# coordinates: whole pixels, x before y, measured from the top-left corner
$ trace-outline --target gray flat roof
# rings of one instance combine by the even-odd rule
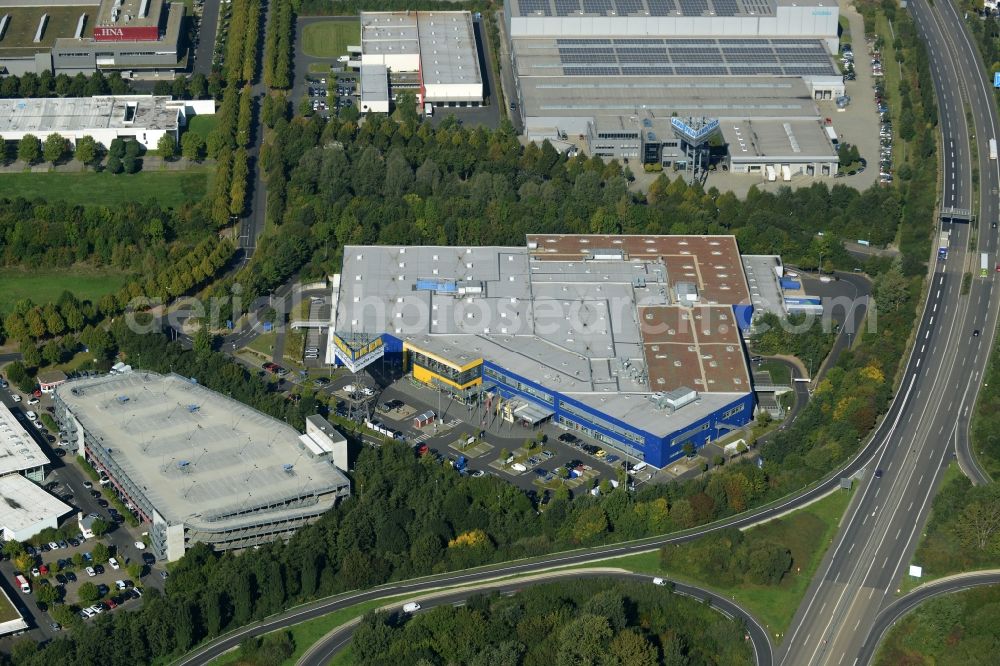
[[[746,77],[734,78],[712,77],[530,77],[519,78],[526,115],[530,117],[590,117],[619,115],[631,116],[644,112],[667,119],[674,113],[682,117],[742,118],[751,117],[816,118],[819,112],[803,79],[792,77]]]
[[[374,64],[360,66],[360,95],[362,100],[366,102],[379,101],[388,101],[389,97],[388,84],[388,72],[386,66]]]
[[[425,84],[458,84],[483,83],[481,75],[471,13],[467,11],[422,11],[418,12],[361,12],[362,54],[387,56],[419,54],[421,75]]]
[[[785,121],[768,119],[754,119],[739,121],[726,121],[719,124],[725,140],[729,145],[730,158],[735,162],[746,161],[758,161],[762,158],[788,158],[793,160],[815,158],[837,161],[837,153],[818,120]]]
[[[729,397],[704,401],[706,409],[751,389],[737,326],[733,326],[731,305],[745,301],[748,294],[734,239],[721,236],[583,236],[531,236],[528,247],[347,246],[336,296],[335,330],[345,340],[356,334],[391,334],[411,346],[461,366],[483,358],[549,389],[606,407],[612,414],[654,433],[671,432],[674,424],[640,416],[634,406],[652,407],[640,400],[618,400],[616,396],[666,391],[681,386]],[[695,309],[679,306],[673,292],[674,282],[688,280],[700,283]]]
[[[813,38],[690,38],[643,38],[515,38],[514,48],[519,76],[701,76],[835,76],[838,72],[824,41]]]
[[[175,524],[182,522],[211,529],[226,528],[226,520],[216,520],[212,517],[240,510],[248,512],[236,522],[253,521],[252,507],[263,507],[312,493],[320,494],[347,483],[346,477],[329,462],[302,453],[298,432],[284,423],[181,377],[136,371],[120,375],[70,381],[55,391],[92,437],[99,438],[113,459],[167,521]],[[268,520],[280,519],[280,510],[267,509]],[[282,466],[291,464],[291,472]]]
[[[0,99],[0,137],[6,132],[36,132],[81,131],[91,129],[121,128],[177,130],[179,108],[166,106],[173,99],[169,96],[134,95],[67,98]],[[126,120],[126,107],[134,108],[134,120]]]
[[[419,45],[421,56],[421,69],[424,82],[431,84],[481,84],[482,80],[471,14],[466,11],[458,12],[418,12]]]
[[[48,464],[49,460],[32,437],[25,429],[6,405],[0,402],[0,476],[13,472],[35,468]]]
[[[8,474],[0,477],[0,525],[15,532],[34,526],[46,519],[56,519],[71,512],[72,508],[47,492],[32,481],[18,474]]]
[[[752,302],[755,309],[755,314],[767,311],[782,317],[785,313],[782,304],[783,300],[777,270],[782,268],[782,263],[780,257],[775,255],[742,255],[744,268],[750,288]]]

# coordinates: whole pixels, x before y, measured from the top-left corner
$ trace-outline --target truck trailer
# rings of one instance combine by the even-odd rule
[[[994,137],[989,140],[989,158],[992,160],[997,160],[997,141]]]
[[[981,253],[981,264],[980,277],[984,278],[988,277],[988,253]]]

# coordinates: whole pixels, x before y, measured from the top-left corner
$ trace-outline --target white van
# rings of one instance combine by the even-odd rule
[[[26,415],[31,421],[37,421],[38,417],[37,414],[33,411],[28,411],[27,410]]]
[[[412,613],[418,611],[422,607],[418,603],[414,602],[410,602],[402,606],[402,611],[405,613]]]
[[[631,470],[633,472],[637,472],[641,471],[647,467],[649,465],[645,462],[640,462],[633,466]]]
[[[511,465],[511,469],[516,472],[526,472],[527,470],[526,466],[520,463],[513,463],[515,464]]]
[[[666,583],[665,579],[658,577],[654,577],[652,580],[653,584],[659,586],[664,586],[667,584]]]

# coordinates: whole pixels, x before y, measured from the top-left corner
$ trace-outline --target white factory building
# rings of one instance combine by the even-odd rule
[[[839,167],[835,142],[829,140],[822,122],[829,112],[820,110],[821,102],[833,102],[845,94],[844,78],[832,56],[838,52],[838,5],[832,0],[509,0],[503,5],[508,49],[515,85],[511,102],[523,121],[525,135],[534,141],[584,139],[591,155],[678,167],[689,164],[690,155],[671,126],[672,118],[691,119],[707,124],[717,121],[729,151],[726,160],[715,159],[724,168],[747,173],[785,175],[835,176]]]
[[[214,100],[175,101],[169,96],[137,95],[105,95],[91,97],[59,98],[0,99],[0,135],[6,141],[18,141],[30,133],[43,141],[51,134],[58,133],[73,143],[85,136],[90,136],[106,147],[116,138],[133,139],[141,143],[148,149],[155,149],[160,138],[166,134],[177,140],[190,115],[215,114]]]
[[[0,536],[4,540],[25,540],[47,528],[56,528],[59,518],[70,513],[73,509],[38,486],[44,479],[46,465],[50,462],[23,424],[7,406],[0,403]]]
[[[361,26],[361,111],[383,111],[388,109],[390,89],[413,88],[420,104],[430,103],[436,106],[480,106],[483,101],[483,82],[471,12],[466,11],[362,12],[360,16]]]

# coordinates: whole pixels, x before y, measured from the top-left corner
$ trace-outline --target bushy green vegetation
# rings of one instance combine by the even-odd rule
[[[574,581],[571,586],[561,582],[528,587],[510,598],[496,594],[472,596],[463,607],[441,606],[415,616],[392,617],[386,613],[368,613],[357,628],[352,642],[354,662],[360,666],[429,663],[467,664],[471,666],[556,664],[560,666],[587,664],[591,666],[677,664],[752,664],[754,655],[741,627],[704,604],[672,594],[670,589],[642,583],[587,578]]]
[[[971,429],[971,448],[979,463],[994,480],[1000,478],[1000,336],[994,342],[994,346],[985,370]]]
[[[927,526],[925,536],[919,546],[914,558],[915,563],[922,566],[927,576],[934,578],[957,572],[1000,566],[1000,484],[994,483],[983,486],[973,486],[965,476],[956,475],[943,485],[933,502],[931,517]]]
[[[948,664],[971,666],[994,664],[997,659],[997,647],[1000,643],[1000,586],[993,586],[954,593],[928,600],[898,623],[887,635],[876,656],[875,666],[926,666]]]
[[[6,75],[0,79],[0,98],[37,97],[52,97],[56,96],[85,97],[109,94],[127,94],[131,92],[131,85],[116,72],[105,75],[99,70],[89,76],[79,73],[72,77],[65,74],[53,76],[51,71],[46,70],[39,74],[30,72],[20,76]]]

